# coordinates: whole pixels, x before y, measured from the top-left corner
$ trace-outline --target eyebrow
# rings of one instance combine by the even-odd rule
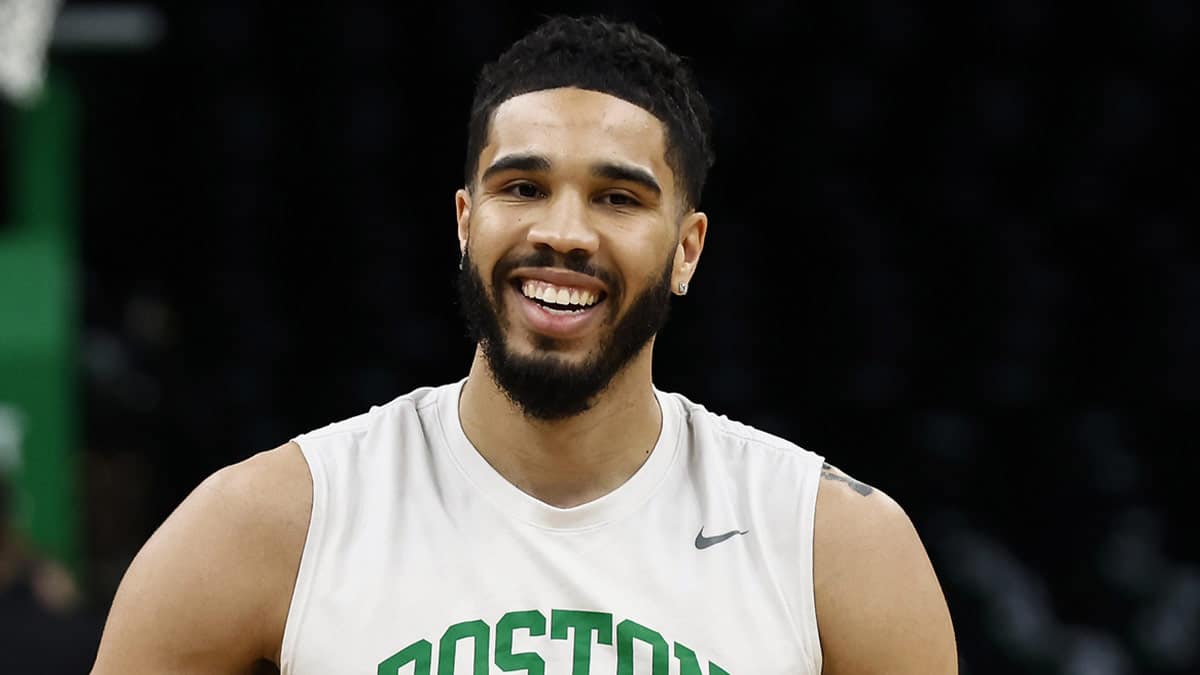
[[[661,197],[662,189],[651,173],[641,168],[627,165],[612,163],[601,163],[592,166],[592,174],[613,180],[632,182],[640,185],[651,192],[657,197]]]
[[[611,180],[632,182],[639,185],[653,193],[657,197],[661,197],[662,188],[650,172],[638,167],[610,162],[592,164],[591,171],[593,175]],[[550,160],[543,155],[522,153],[506,155],[493,162],[483,173],[480,180],[485,182],[498,173],[509,171],[548,172],[552,166]]]
[[[550,170],[551,164],[549,160],[543,156],[534,154],[510,154],[502,157],[493,162],[483,173],[480,180],[484,183],[495,174],[511,170],[533,172],[545,172]]]

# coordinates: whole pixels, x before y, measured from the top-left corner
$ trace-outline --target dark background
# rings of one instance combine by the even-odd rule
[[[817,10],[784,1],[672,7],[630,2],[554,4],[553,11],[596,10],[638,23],[691,61],[715,113],[717,160],[702,202],[712,226],[690,295],[678,300],[656,350],[656,385],[796,442],[896,498],[912,516],[935,562],[955,621],[964,675],[1017,672],[1078,674],[1193,673],[1200,671],[1200,552],[1190,508],[1198,465],[1193,431],[1200,395],[1195,75],[1185,54],[1197,38],[1197,8],[1185,0],[1126,1],[1085,7],[1023,0],[946,7],[875,0]],[[165,20],[165,37],[151,49],[53,51],[51,61],[80,89],[83,112],[80,204],[89,599],[101,616],[132,554],[194,485],[219,467],[422,386],[465,376],[472,350],[456,314],[453,191],[461,185],[468,109],[477,68],[538,22],[544,7],[458,1],[439,3],[151,3]]]

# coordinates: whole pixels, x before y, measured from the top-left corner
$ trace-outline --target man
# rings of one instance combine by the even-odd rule
[[[483,70],[472,109],[464,187],[455,196],[462,261],[459,288],[462,310],[479,345],[468,376],[455,384],[418,390],[361,415],[317,430],[210,476],[169,518],[133,561],[113,604],[93,673],[246,673],[279,669],[290,675],[344,673],[717,674],[937,674],[957,672],[949,614],[928,558],[908,519],[894,502],[786,441],[715,415],[681,396],[657,391],[650,376],[654,337],[665,321],[671,294],[686,294],[703,250],[708,222],[697,206],[710,160],[708,111],[681,59],[632,26],[563,18],[549,21]]]

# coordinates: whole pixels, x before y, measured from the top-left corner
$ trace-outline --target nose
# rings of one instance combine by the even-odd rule
[[[539,215],[538,219],[528,230],[527,239],[537,247],[549,247],[564,255],[590,255],[596,252],[599,242],[599,236],[590,219],[587,198],[572,191],[563,191],[551,197],[547,208]]]

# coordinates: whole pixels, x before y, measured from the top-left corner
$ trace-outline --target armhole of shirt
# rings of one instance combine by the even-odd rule
[[[291,675],[296,654],[297,645],[309,607],[309,602],[318,555],[324,537],[327,494],[327,478],[319,454],[311,451],[305,438],[301,436],[295,439],[308,466],[312,482],[312,504],[308,527],[286,620],[280,651],[280,675]]]
[[[815,513],[817,505],[817,496],[820,484],[820,463],[823,458],[817,457],[817,469],[805,472],[804,481],[803,497],[806,501],[802,510],[802,539],[807,545],[801,561],[803,568],[801,572],[805,581],[805,589],[804,596],[801,600],[804,620],[812,627],[812,631],[806,631],[803,640],[804,649],[808,652],[813,674],[822,673],[823,657],[816,610],[814,570],[815,528]]]

